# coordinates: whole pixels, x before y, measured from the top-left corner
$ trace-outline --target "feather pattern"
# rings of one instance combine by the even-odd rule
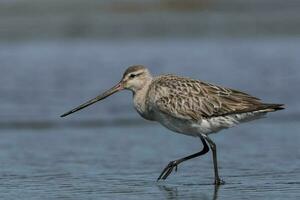
[[[165,75],[155,78],[150,86],[148,93],[149,98],[155,104],[149,105],[149,110],[157,110],[173,117],[182,119],[198,121],[204,118],[208,118],[231,115],[236,114],[257,111],[273,111],[280,108],[281,104],[268,104],[262,103],[259,99],[248,94],[240,91],[215,85],[197,80],[190,79],[173,75]]]

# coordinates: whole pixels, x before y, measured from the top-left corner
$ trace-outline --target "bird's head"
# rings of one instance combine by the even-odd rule
[[[147,68],[141,65],[133,65],[135,66],[131,66],[124,72],[122,80],[117,84],[113,87],[102,94],[94,98],[63,114],[61,117],[64,117],[68,115],[78,111],[95,103],[106,98],[111,95],[119,91],[126,89],[133,91],[135,93],[140,90],[146,85],[151,82],[152,78],[152,76]]]
[[[141,65],[133,65],[135,66],[131,66],[124,72],[123,77],[121,81],[121,85],[122,84],[124,89],[126,89],[136,92],[141,89],[150,81],[151,81],[152,77],[148,69],[145,67]]]

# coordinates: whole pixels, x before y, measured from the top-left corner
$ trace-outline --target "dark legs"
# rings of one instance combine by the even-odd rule
[[[158,178],[157,181],[161,179],[165,180],[170,174],[173,170],[175,167],[175,171],[177,171],[177,167],[180,163],[196,157],[203,155],[209,151],[208,145],[206,143],[203,137],[200,137],[201,140],[203,144],[203,149],[199,152],[188,156],[177,160],[171,161],[164,169]]]
[[[209,144],[210,147],[212,151],[213,157],[214,170],[215,178],[215,185],[220,185],[226,183],[220,179],[218,172],[217,159],[216,144],[206,135],[202,135],[206,140]]]
[[[207,141],[212,151],[214,168],[215,179],[214,184],[217,185],[221,185],[225,183],[224,181],[220,179],[218,171],[217,158],[217,150],[216,145],[208,136],[203,134],[200,138],[203,144],[203,149],[199,152],[180,159],[172,161],[166,166],[158,178],[157,181],[161,179],[165,180],[171,173],[175,167],[175,171],[177,171],[177,167],[180,163],[199,156],[203,155],[209,151],[208,145],[206,144],[206,140]]]

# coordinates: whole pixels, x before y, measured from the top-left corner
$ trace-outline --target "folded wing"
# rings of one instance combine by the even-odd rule
[[[208,118],[227,115],[258,111],[267,112],[283,109],[281,104],[266,104],[261,102],[260,99],[240,91],[211,84],[196,80],[188,79],[171,75],[165,75],[156,80],[155,89],[158,91],[164,91],[156,101],[154,106],[162,112],[177,118],[197,121],[203,118]]]

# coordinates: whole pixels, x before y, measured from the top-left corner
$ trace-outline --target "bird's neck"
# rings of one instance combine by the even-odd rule
[[[152,80],[153,79],[149,79],[149,80],[145,82],[144,86],[140,89],[136,91],[133,92],[134,104],[135,108],[137,111],[142,117],[150,120],[150,116],[148,116],[147,105],[147,96]]]

